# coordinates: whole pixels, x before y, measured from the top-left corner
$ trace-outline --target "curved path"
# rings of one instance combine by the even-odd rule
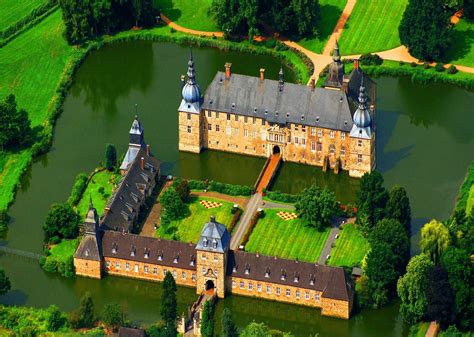
[[[178,31],[194,35],[211,37],[215,36],[216,37],[223,37],[223,32],[212,32],[195,30],[187,28],[184,27],[177,24],[171,20],[166,16],[164,14],[160,14],[161,19],[168,25],[172,28]]]

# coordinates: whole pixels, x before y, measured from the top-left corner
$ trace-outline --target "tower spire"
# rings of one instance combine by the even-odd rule
[[[188,63],[188,69],[187,73],[188,79],[187,83],[192,85],[196,84],[195,75],[194,63],[193,58],[192,49],[190,49],[190,51]]]
[[[339,45],[337,39],[336,40],[333,53],[333,60],[336,62],[340,62],[341,59],[339,49]]]
[[[91,192],[90,194],[89,206],[89,210],[90,209],[94,208],[92,200]]]
[[[282,65],[281,65],[279,73],[279,91],[282,91],[283,90],[284,82],[284,74]]]

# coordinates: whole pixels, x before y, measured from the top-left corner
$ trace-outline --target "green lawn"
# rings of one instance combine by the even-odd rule
[[[466,214],[469,215],[470,215],[474,206],[474,185],[472,185],[470,189],[469,195],[467,200],[466,209]]]
[[[317,53],[321,53],[323,49],[335,27],[338,20],[341,15],[344,8],[348,0],[320,0],[319,2],[321,13],[321,19],[318,23],[318,28],[319,36],[312,38],[306,38],[299,41],[300,44],[306,48]]]
[[[213,0],[154,0],[155,7],[162,9],[164,14],[170,19],[180,25],[187,28],[204,31],[218,31],[220,30],[213,19],[209,16],[208,11]]]
[[[0,0],[0,9],[1,7],[0,16],[0,31],[5,29],[9,26],[13,24],[29,14],[32,10],[36,8],[46,1],[44,0]]]
[[[347,22],[340,40],[340,45],[341,53],[345,55],[383,51],[397,47],[401,44],[398,33],[398,27],[401,21],[403,13],[409,0],[358,0]]]
[[[255,253],[258,252],[264,255],[271,256],[276,256],[289,259],[298,259],[302,261],[312,262],[316,262],[321,252],[329,233],[329,229],[320,232],[313,228],[307,226],[303,220],[297,219],[286,221],[282,220],[276,213],[280,211],[288,211],[281,209],[266,209],[264,218],[259,220],[252,232],[244,250]]]
[[[97,211],[99,216],[103,214],[105,206],[110,197],[115,186],[119,179],[120,175],[105,170],[95,174],[93,178],[92,178],[83,194],[83,195],[77,206],[77,210],[81,216],[81,217],[85,217],[89,207],[90,195],[92,198],[93,204]],[[100,193],[99,190],[102,186],[104,189],[103,193]]]
[[[424,337],[429,327],[430,322],[420,322],[419,324],[411,326],[410,329],[409,333],[409,337]]]
[[[370,247],[368,241],[364,238],[353,224],[345,224],[342,231],[340,233],[339,238],[335,242],[335,246],[332,250],[330,259],[328,264],[334,266],[350,266],[359,265],[364,257],[367,253]]]
[[[454,28],[454,46],[450,50],[447,57],[447,62],[455,64],[467,66],[474,67],[474,24],[468,22],[464,19],[461,19],[458,24]]]
[[[197,243],[198,240],[205,223],[209,222],[211,216],[215,216],[217,222],[221,223],[229,227],[233,216],[231,212],[233,205],[232,203],[210,198],[203,198],[194,198],[188,203],[190,214],[188,217],[178,221],[172,221],[166,228],[163,226],[158,228],[155,236],[167,239],[172,239],[175,232],[180,241]],[[217,208],[207,209],[198,202],[201,200],[215,201],[223,204]]]
[[[60,261],[65,262],[72,256],[73,256],[79,244],[79,239],[73,239],[69,240],[65,239],[58,244],[50,248],[50,251],[51,255],[47,258],[49,259],[53,259],[57,261]]]

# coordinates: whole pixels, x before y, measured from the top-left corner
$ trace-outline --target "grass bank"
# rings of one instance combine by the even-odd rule
[[[16,0],[0,0],[0,8],[3,8],[0,12],[0,31],[4,30],[8,27],[14,24],[30,14],[33,10],[41,5],[47,1],[45,0],[24,0],[20,1]]]
[[[259,219],[250,236],[245,248],[246,251],[255,253],[258,252],[263,255],[272,256],[276,256],[289,259],[297,259],[301,261],[311,262],[313,263],[317,261],[329,234],[329,229],[319,232],[315,228],[307,226],[305,222],[299,218],[286,221],[276,214],[281,211],[286,212],[289,210],[279,209],[266,209],[264,218]]]
[[[453,33],[454,39],[452,48],[448,52],[447,59],[449,63],[462,65],[472,67],[474,67],[474,24],[469,22],[465,19],[461,19],[454,27],[454,31]]]
[[[357,229],[354,224],[348,224],[350,223],[344,225],[337,240],[335,241],[335,245],[331,252],[331,256],[328,262],[329,265],[334,266],[347,266],[351,267],[356,265],[360,266],[363,259],[368,252],[370,248],[369,242],[362,235]]]

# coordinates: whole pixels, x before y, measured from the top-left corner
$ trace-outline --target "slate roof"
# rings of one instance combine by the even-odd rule
[[[87,260],[99,261],[101,260],[100,247],[100,238],[96,235],[86,234],[80,243],[74,255],[75,258]]]
[[[164,240],[159,238],[146,237],[133,234],[110,231],[104,231],[102,238],[102,249],[104,257],[116,258],[140,262],[180,268],[191,270],[196,270],[195,264],[196,256],[195,248],[194,244],[168,240]]]
[[[144,190],[148,190],[154,186],[154,181],[159,171],[160,163],[158,159],[152,156],[147,154],[145,149],[140,148],[134,161],[115,189],[106,206],[109,210],[105,214],[102,220],[101,226],[105,229],[124,231],[130,231],[134,221],[138,215],[141,206],[145,200]],[[141,158],[144,157],[144,169],[141,168]]]
[[[227,275],[256,281],[267,282],[306,289],[321,291],[324,297],[339,300],[349,301],[352,297],[353,292],[351,284],[347,280],[343,269],[338,267],[333,267],[272,257],[238,251],[229,251],[227,266]]]
[[[197,244],[196,249],[223,253],[228,247],[230,243],[230,236],[226,228],[223,224],[216,222],[215,218],[211,216],[210,222],[206,223],[201,233],[199,240]]]

